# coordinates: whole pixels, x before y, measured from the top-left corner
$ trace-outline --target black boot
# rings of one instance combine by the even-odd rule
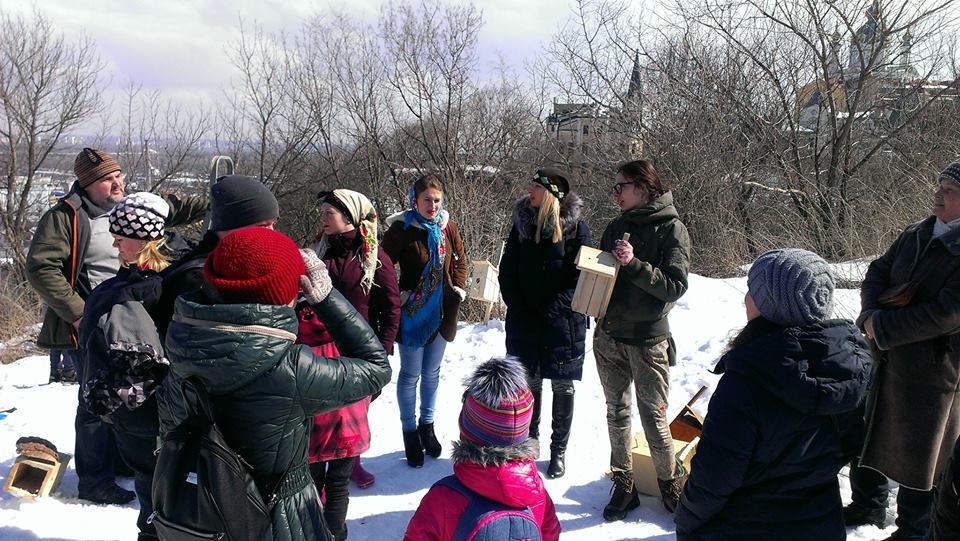
[[[406,460],[409,466],[415,468],[421,468],[424,463],[424,454],[419,433],[418,431],[404,431],[403,436]]]
[[[565,474],[565,453],[571,429],[573,417],[574,399],[573,390],[571,381],[570,393],[553,393],[552,417],[551,456],[547,476],[551,478],[559,478]]]
[[[426,454],[434,458],[438,458],[441,454],[442,451],[441,446],[435,435],[433,422],[426,424],[422,424],[418,426],[418,431],[422,447],[425,450]]]
[[[663,505],[664,505],[665,509],[671,513],[675,513],[677,506],[678,506],[681,494],[681,487],[679,479],[664,480],[658,479],[658,487],[660,491]]]
[[[611,499],[603,511],[603,516],[606,521],[616,521],[623,520],[629,511],[639,506],[639,499],[632,480],[629,473],[622,472],[614,473],[613,482],[613,487],[611,493]]]

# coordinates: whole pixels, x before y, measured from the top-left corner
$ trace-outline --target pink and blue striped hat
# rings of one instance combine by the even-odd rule
[[[526,382],[525,370],[521,364],[513,359],[494,358],[481,364],[467,382],[467,388],[459,420],[461,439],[482,445],[500,447],[515,445],[527,441],[529,434],[529,427],[533,412],[533,396]]]

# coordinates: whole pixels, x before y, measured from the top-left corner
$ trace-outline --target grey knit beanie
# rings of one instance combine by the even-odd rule
[[[230,175],[219,178],[211,190],[211,216],[210,231],[227,231],[249,226],[279,217],[279,205],[273,193],[260,181],[251,177],[236,175]]]
[[[751,267],[748,276],[748,292],[762,316],[774,323],[784,326],[798,326],[820,322],[828,318],[832,312],[835,281],[830,266],[817,254],[801,249],[779,249],[769,251],[758,257]]]
[[[959,185],[960,185],[960,162],[954,162],[945,168],[940,174],[940,178],[949,180]]]

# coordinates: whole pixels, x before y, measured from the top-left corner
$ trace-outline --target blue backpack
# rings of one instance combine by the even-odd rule
[[[453,474],[438,481],[435,485],[442,485],[453,489],[469,499],[468,506],[458,521],[453,541],[541,541],[541,532],[530,507],[523,508],[509,506],[482,496],[467,487]]]

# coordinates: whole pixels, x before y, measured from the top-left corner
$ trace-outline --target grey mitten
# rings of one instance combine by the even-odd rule
[[[332,289],[332,283],[325,265],[313,250],[305,249],[301,249],[300,252],[304,262],[305,268],[305,275],[300,277],[300,284],[305,298],[311,304],[316,304],[324,300],[328,295]]]

